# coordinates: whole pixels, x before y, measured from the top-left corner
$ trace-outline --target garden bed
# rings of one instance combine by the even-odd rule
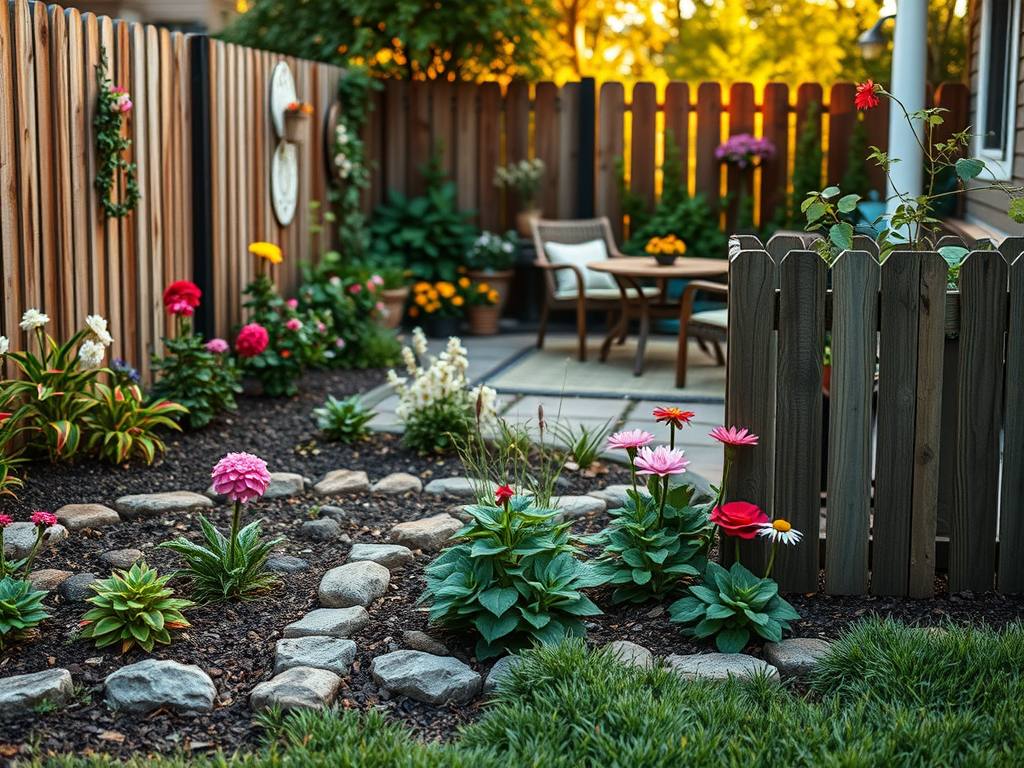
[[[192,608],[185,613],[193,626],[168,646],[158,646],[151,656],[199,666],[213,678],[219,695],[213,713],[180,715],[161,711],[143,718],[110,713],[102,701],[102,682],[114,670],[147,657],[137,648],[123,657],[75,637],[86,603],[62,601],[54,591],[45,602],[53,617],[42,625],[39,635],[0,653],[0,678],[62,666],[69,669],[81,691],[72,706],[20,716],[9,723],[0,739],[0,759],[12,757],[24,744],[35,743],[41,751],[125,754],[255,746],[261,732],[248,705],[253,686],[272,677],[275,645],[284,627],[319,606],[317,590],[324,572],[345,562],[352,542],[384,542],[392,525],[444,512],[463,501],[424,493],[389,496],[370,493],[321,498],[308,491],[292,498],[256,502],[244,515],[264,519],[267,533],[286,538],[274,555],[292,555],[310,562],[309,570],[282,574],[282,583],[270,596],[246,602]],[[152,467],[112,468],[89,461],[68,468],[37,464],[25,468],[26,485],[17,502],[5,502],[4,511],[22,521],[36,508],[53,511],[66,504],[92,502],[110,505],[125,494],[178,490],[204,491],[214,463],[229,451],[248,451],[266,458],[272,471],[295,472],[317,481],[326,471],[343,468],[366,471],[373,482],[393,472],[407,472],[427,480],[463,474],[460,463],[452,457],[419,457],[403,449],[395,435],[381,434],[351,447],[319,441],[310,411],[330,393],[338,397],[370,389],[383,380],[382,372],[338,371],[312,374],[304,380],[300,397],[275,401],[246,394],[239,401],[239,409],[198,432],[168,436],[168,456]],[[370,623],[351,637],[357,644],[356,660],[337,700],[346,708],[382,707],[389,719],[408,724],[423,740],[450,740],[458,727],[479,718],[480,697],[463,706],[432,706],[390,695],[376,686],[368,670],[375,656],[405,647],[402,633],[420,629],[446,645],[451,654],[485,674],[493,662],[478,663],[472,654],[476,637],[428,627],[424,608],[415,604],[423,589],[423,569],[433,555],[417,552],[414,561],[393,574],[388,594],[369,606]],[[795,636],[832,638],[862,616],[891,616],[906,622],[933,626],[947,619],[999,627],[1017,619],[1024,604],[1022,598],[996,595],[948,596],[940,576],[937,600],[815,596],[791,596],[790,601],[804,618],[793,625]],[[67,542],[39,557],[35,569],[53,568],[107,577],[111,569],[100,560],[101,553],[126,548],[141,549],[148,564],[167,574],[181,564],[177,555],[156,545],[179,536],[198,537],[197,513],[158,516],[71,535]],[[592,618],[587,639],[596,644],[626,639],[649,648],[657,656],[712,650],[682,637],[662,605],[613,606],[608,589],[595,589],[592,598],[607,613]],[[304,539],[299,530],[322,503],[350,511],[341,537],[325,544]],[[566,471],[559,493],[576,495],[628,480],[627,470],[613,464],[594,478]],[[608,522],[606,513],[578,519],[573,529],[576,534],[594,533]],[[230,522],[229,507],[221,505],[208,516],[224,530]],[[188,597],[188,585],[172,581],[182,596]],[[760,654],[756,644],[747,653]]]

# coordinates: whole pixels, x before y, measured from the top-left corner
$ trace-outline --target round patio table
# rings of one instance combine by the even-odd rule
[[[727,259],[714,259],[695,257],[679,257],[670,265],[659,265],[654,257],[627,257],[623,258],[611,258],[588,263],[587,269],[612,274],[620,288],[622,311],[618,322],[609,332],[601,345],[600,360],[606,362],[613,339],[625,339],[632,314],[638,316],[640,323],[633,375],[642,376],[644,352],[650,331],[650,321],[653,314],[659,317],[678,317],[680,301],[669,301],[666,295],[667,282],[671,279],[699,279],[727,275],[729,263]],[[642,290],[638,280],[651,277],[658,281],[659,293],[656,301],[652,303]]]

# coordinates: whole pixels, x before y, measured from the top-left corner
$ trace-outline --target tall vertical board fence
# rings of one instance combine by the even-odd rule
[[[35,306],[51,316],[50,333],[66,339],[93,313],[108,317],[115,343],[110,352],[148,372],[150,355],[161,350],[159,338],[167,332],[161,292],[170,281],[194,278],[194,242],[206,243],[202,257],[212,264],[212,281],[203,286],[214,317],[209,329],[224,336],[242,319],[240,290],[255,268],[245,246],[256,239],[281,244],[288,260],[275,271],[285,290],[296,286],[299,260],[312,257],[304,223],[308,201],[326,199],[327,180],[323,160],[324,116],[336,97],[339,68],[239,47],[36,2],[0,2],[0,281],[0,330],[17,350],[25,340],[17,325],[24,310]],[[105,53],[108,80],[130,92],[134,104],[126,122],[141,195],[137,208],[123,219],[105,219],[94,183],[97,171],[94,120],[98,92],[97,67]],[[269,78],[275,64],[285,59],[292,67],[299,97],[316,107],[308,142],[299,148],[299,203],[293,227],[280,227],[270,208],[270,158],[276,143],[269,120]],[[210,209],[200,208],[195,195],[196,180],[205,185]],[[206,119],[197,133],[196,115]],[[197,141],[206,151],[194,151]]]
[[[726,422],[749,428],[761,437],[758,446],[741,448],[730,478],[729,498],[759,504],[770,516],[783,518],[805,534],[803,543],[780,550],[774,573],[784,591],[813,592],[819,585],[819,528],[825,532],[825,590],[834,593],[929,596],[934,592],[937,520],[944,480],[940,472],[940,454],[949,453],[952,465],[948,528],[949,590],[1024,592],[1024,384],[1024,238],[1009,238],[996,250],[973,250],[960,268],[959,291],[947,292],[947,263],[938,253],[896,251],[879,264],[877,247],[871,239],[856,237],[855,249],[839,256],[832,268],[794,237],[775,237],[764,247],[753,238],[743,238],[741,252],[730,262],[729,343]],[[831,333],[832,357],[828,439],[823,452],[823,354],[826,332]],[[763,568],[764,548],[754,543],[742,551],[743,563]],[[821,495],[822,461],[828,477],[824,514]],[[944,410],[943,387],[952,387],[951,409]]]
[[[810,131],[824,151],[823,184],[839,184],[847,172],[858,118],[863,120],[867,146],[887,147],[888,101],[859,115],[854,104],[856,89],[852,83],[833,84],[826,96],[820,84],[803,83],[793,91],[785,84],[769,83],[758,96],[751,83],[734,83],[725,93],[719,83],[702,83],[694,89],[682,82],[670,82],[660,95],[652,82],[638,82],[628,90],[622,83],[605,82],[596,93],[593,80],[565,84],[512,82],[503,94],[497,83],[484,84],[388,80],[375,102],[365,134],[368,157],[376,164],[372,186],[363,199],[366,210],[384,201],[390,188],[412,196],[424,192],[421,168],[435,151],[457,187],[459,207],[475,210],[480,227],[493,230],[511,228],[521,202],[493,185],[495,166],[532,158],[544,159],[547,169],[540,200],[545,218],[573,218],[596,213],[609,216],[620,240],[624,230],[615,160],[623,157],[630,190],[654,206],[667,135],[671,136],[683,161],[682,179],[691,193],[703,193],[712,203],[731,193],[726,222],[729,231],[736,220],[737,194],[744,181],[738,168],[724,168],[714,153],[727,136],[748,132],[771,140],[778,152],[753,172],[752,187],[759,222],[771,223],[784,205],[798,141]],[[951,132],[967,128],[969,91],[963,84],[942,84],[930,97],[930,103],[950,110],[935,140],[946,141]],[[885,177],[880,167],[868,169],[869,187],[884,191]],[[593,146],[593,156],[582,157],[581,148]]]

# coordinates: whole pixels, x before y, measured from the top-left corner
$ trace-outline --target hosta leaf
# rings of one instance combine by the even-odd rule
[[[985,168],[985,163],[975,158],[959,158],[955,164],[956,175],[962,180],[968,180],[977,177]]]
[[[513,588],[491,588],[479,594],[477,598],[481,605],[497,617],[501,616],[517,602],[519,596],[517,590]]]
[[[513,614],[509,614],[503,617],[497,618],[488,613],[478,615],[474,623],[478,630],[487,642],[491,643],[513,631],[518,624],[519,618]]]
[[[746,644],[749,639],[749,630],[742,628],[732,628],[730,629],[723,629],[716,637],[716,644],[720,652],[725,653],[739,653]]]

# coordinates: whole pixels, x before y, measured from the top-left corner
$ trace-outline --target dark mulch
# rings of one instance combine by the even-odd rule
[[[268,598],[220,606],[196,607],[186,613],[193,626],[169,647],[159,647],[151,656],[197,665],[214,677],[220,697],[213,713],[188,715],[161,712],[142,718],[109,713],[102,701],[102,680],[116,669],[147,656],[134,650],[124,657],[74,638],[85,604],[62,602],[55,592],[46,600],[53,617],[43,625],[38,636],[0,653],[0,677],[57,667],[68,667],[82,687],[77,703],[61,710],[16,717],[6,726],[0,739],[0,760],[11,757],[33,739],[43,751],[125,754],[256,746],[261,732],[247,704],[253,686],[272,677],[275,645],[285,625],[318,607],[317,588],[325,571],[344,562],[352,541],[384,541],[391,525],[448,510],[457,500],[416,495],[395,498],[373,494],[324,499],[308,494],[296,498],[258,503],[248,514],[263,518],[267,532],[286,539],[276,551],[310,561],[309,571],[282,575],[283,584]],[[23,520],[35,509],[54,510],[67,503],[96,502],[110,505],[120,495],[167,490],[205,490],[213,464],[228,451],[248,451],[267,458],[272,470],[297,472],[314,479],[336,468],[363,469],[374,480],[401,470],[428,479],[461,474],[461,465],[452,457],[420,457],[403,450],[395,436],[380,434],[355,447],[319,442],[310,412],[327,397],[368,391],[383,380],[382,371],[340,371],[312,374],[303,381],[303,394],[285,401],[246,395],[239,400],[239,410],[196,433],[169,436],[168,455],[153,467],[113,468],[87,461],[72,467],[28,466],[25,488],[17,502],[5,502],[4,512]],[[429,555],[417,553],[415,562],[393,576],[389,594],[370,607],[371,623],[354,637],[359,654],[339,698],[342,707],[383,707],[392,719],[405,723],[424,740],[450,739],[482,712],[479,700],[463,707],[425,705],[400,697],[393,699],[375,685],[368,671],[373,657],[402,647],[402,632],[422,629],[447,645],[451,653],[486,674],[492,663],[478,663],[473,654],[474,638],[427,626],[426,612],[417,604]],[[994,595],[950,597],[940,576],[936,600],[923,600],[815,595],[789,597],[804,619],[796,623],[794,635],[831,638],[862,616],[881,615],[931,626],[947,619],[1000,626],[1017,619],[1024,604],[1022,598]],[[129,547],[141,549],[150,565],[165,573],[178,566],[176,555],[155,545],[180,535],[196,538],[198,527],[195,514],[152,518],[81,534],[39,558],[37,566],[108,576],[111,570],[98,559],[102,552]],[[613,606],[607,590],[598,589],[593,598],[608,613],[594,618],[587,638],[597,644],[626,638],[662,655],[708,650],[681,637],[663,605]],[[315,515],[315,505],[327,502],[350,510],[346,542],[312,543],[298,535],[301,524]],[[566,472],[561,493],[580,493],[627,480],[626,470],[613,464],[595,478]],[[608,521],[604,514],[577,521],[576,533],[595,532]],[[211,512],[213,523],[226,527],[230,513],[226,505]]]

